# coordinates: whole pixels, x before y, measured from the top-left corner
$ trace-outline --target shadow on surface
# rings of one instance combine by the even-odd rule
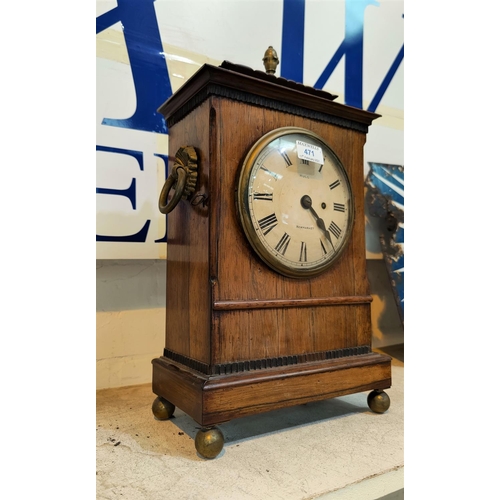
[[[293,428],[316,424],[322,421],[331,420],[356,413],[371,412],[366,403],[366,394],[359,394],[315,402],[239,418],[217,425],[224,435],[226,444],[232,444],[270,434],[285,431]],[[180,430],[194,439],[200,426],[189,416],[177,408],[174,416],[171,420]],[[355,398],[351,401],[345,401],[349,397]]]
[[[396,345],[381,347],[373,350],[386,354],[390,356],[394,359],[402,363],[404,363],[404,344],[398,344]]]

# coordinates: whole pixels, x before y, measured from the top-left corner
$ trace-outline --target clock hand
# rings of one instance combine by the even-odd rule
[[[300,201],[302,208],[310,210],[318,226],[325,234],[332,247],[334,246],[330,236],[330,234],[325,225],[324,221],[318,215],[312,206],[312,200],[309,195],[304,195]]]

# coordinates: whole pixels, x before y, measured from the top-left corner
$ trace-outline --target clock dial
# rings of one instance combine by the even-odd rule
[[[270,267],[284,275],[292,277],[308,277],[319,274],[331,266],[345,247],[351,233],[353,218],[351,186],[344,168],[333,150],[317,135],[304,129],[285,127],[266,134],[252,147],[243,164],[238,189],[238,204],[240,217],[245,234],[255,251]]]

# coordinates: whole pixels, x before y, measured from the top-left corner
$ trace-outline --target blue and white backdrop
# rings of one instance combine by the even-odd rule
[[[337,101],[382,114],[370,128],[365,149],[365,175],[369,170],[368,162],[403,165],[404,98],[403,93],[404,69],[404,4],[399,0],[98,0],[96,7],[96,48],[97,52],[96,83],[96,194],[96,258],[101,259],[163,259],[166,255],[166,218],[157,210],[157,199],[166,175],[168,148],[168,128],[156,109],[205,63],[217,65],[225,60],[263,70],[262,59],[266,47],[273,45],[280,58],[277,75],[340,95]]]

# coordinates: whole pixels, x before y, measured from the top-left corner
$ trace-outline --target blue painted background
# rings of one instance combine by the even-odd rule
[[[172,88],[169,76],[153,0],[117,0],[117,6],[96,18],[96,33],[99,33],[117,23],[121,24],[129,58],[136,98],[136,110],[129,118],[103,118],[102,125],[163,134],[168,134],[168,130],[163,118],[156,110],[160,104],[166,101],[172,94]],[[318,78],[314,86],[319,89],[323,88],[341,60],[345,63],[344,82],[345,96],[344,103],[361,109],[363,105],[363,42],[365,10],[368,6],[379,7],[379,2],[372,0],[344,0],[345,8],[345,36]],[[280,58],[281,77],[303,83],[305,22],[306,0],[283,0],[282,45],[283,49]],[[381,82],[367,109],[375,112],[381,101],[404,57],[404,46],[402,45]],[[120,236],[97,235],[97,241],[145,243],[151,221],[147,219],[139,233]],[[126,196],[135,208],[136,186],[133,179],[129,188],[125,190],[97,187],[96,192],[102,196]],[[113,154],[133,154],[103,145],[97,145],[97,151],[106,151]],[[154,241],[164,243],[165,237]]]

